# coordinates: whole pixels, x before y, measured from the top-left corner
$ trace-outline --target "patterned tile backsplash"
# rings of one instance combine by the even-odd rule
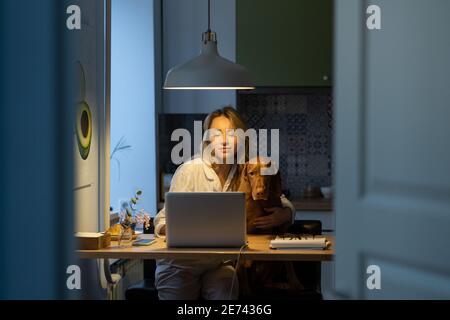
[[[293,199],[300,197],[303,189],[309,185],[316,186],[329,186],[332,182],[331,152],[332,132],[332,100],[330,92],[319,91],[314,93],[300,94],[241,94],[238,98],[238,110],[247,122],[248,127],[254,128],[279,129],[280,133],[280,171],[283,187]]]
[[[331,148],[332,136],[332,100],[330,92],[322,90],[317,92],[289,94],[238,94],[238,111],[246,121],[249,128],[262,129],[279,129],[280,135],[280,171],[284,190],[291,199],[299,198],[304,188],[309,185],[316,186],[329,186],[332,182]],[[172,148],[176,143],[170,141],[172,131],[178,128],[185,128],[192,133],[194,120],[204,120],[207,114],[161,114],[159,120],[159,140],[160,166],[162,171],[170,173],[174,172],[177,166],[171,163],[170,156]]]

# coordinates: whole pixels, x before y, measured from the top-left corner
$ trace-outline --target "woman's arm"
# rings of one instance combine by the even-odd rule
[[[160,210],[155,217],[154,223],[155,227],[154,229],[155,231],[155,236],[158,237],[165,235],[165,208],[164,208]]]
[[[278,228],[282,230],[286,229],[295,222],[295,209],[291,202],[283,195],[280,197],[281,203],[281,207],[264,208],[265,211],[270,212],[270,214],[265,216],[259,217],[254,220],[254,224],[256,228],[264,230],[268,230],[274,228]]]
[[[176,171],[172,179],[169,192],[188,192],[193,190],[190,177],[189,166],[184,165],[179,166]],[[154,223],[155,227],[155,235],[158,237],[165,235],[165,228],[166,224],[165,213],[165,208],[161,209],[155,217]]]

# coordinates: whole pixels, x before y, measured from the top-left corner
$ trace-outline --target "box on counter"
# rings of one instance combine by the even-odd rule
[[[111,242],[111,238],[110,234],[106,233],[81,232],[77,232],[75,235],[77,243],[77,248],[80,250],[98,250],[104,248],[109,247]]]

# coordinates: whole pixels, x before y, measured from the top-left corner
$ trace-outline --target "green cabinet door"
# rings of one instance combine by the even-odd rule
[[[247,67],[250,71],[256,86],[330,86],[332,78],[332,37],[333,13],[332,0],[236,0],[237,20],[237,62]]]

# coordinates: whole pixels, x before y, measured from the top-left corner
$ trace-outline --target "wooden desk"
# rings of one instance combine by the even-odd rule
[[[216,256],[225,259],[236,259],[240,249],[218,248],[167,248],[163,238],[157,238],[157,242],[149,246],[121,248],[117,246],[117,242],[112,242],[111,246],[107,248],[99,250],[77,250],[78,257],[82,259],[96,259],[100,258],[121,259],[198,259],[206,257]],[[243,249],[241,253],[241,259],[252,260],[277,261],[329,261],[333,259],[334,252],[333,248],[334,238],[326,236],[331,241],[332,245],[330,249],[322,250],[276,250],[268,248],[270,241],[275,236],[269,235],[248,235],[248,248]]]

